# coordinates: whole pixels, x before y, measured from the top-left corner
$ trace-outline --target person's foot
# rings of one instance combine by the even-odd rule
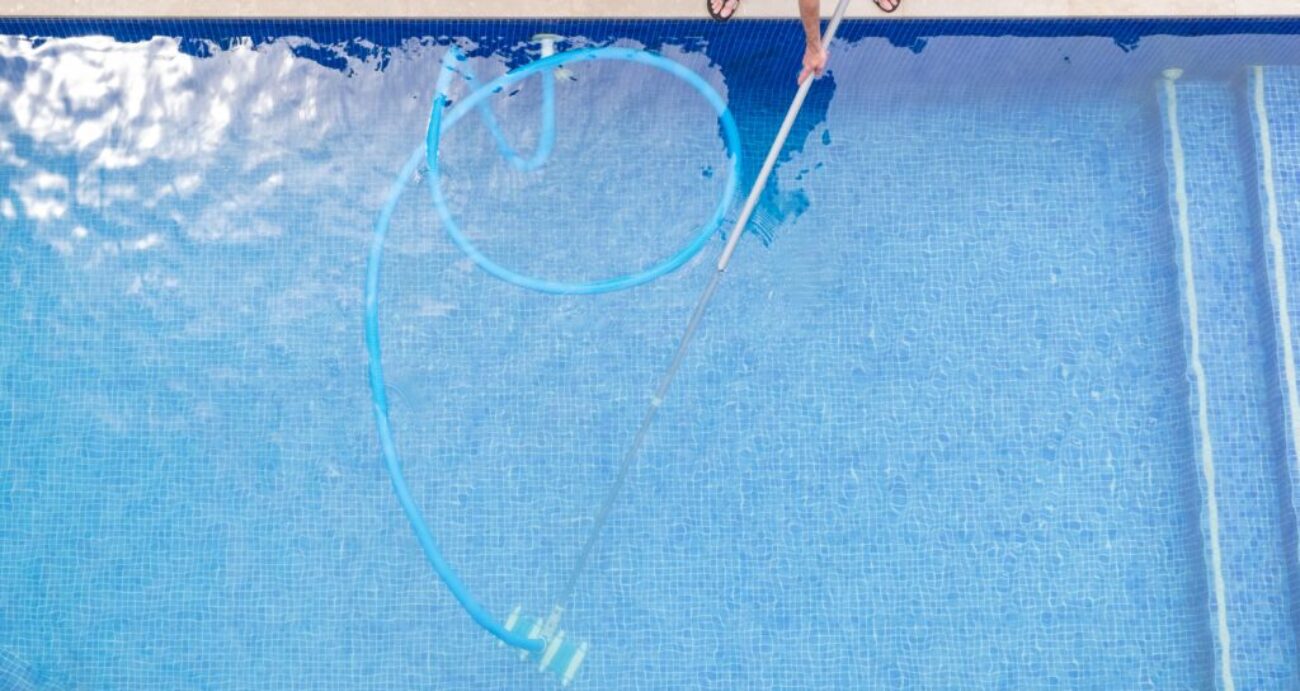
[[[874,0],[875,4],[885,13],[893,13],[901,4],[901,0]]]
[[[708,0],[708,9],[711,16],[718,21],[725,21],[729,19],[734,15],[740,4],[740,0]]]

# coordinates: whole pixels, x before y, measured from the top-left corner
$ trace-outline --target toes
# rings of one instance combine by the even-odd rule
[[[723,20],[731,18],[735,13],[739,6],[741,0],[709,0],[709,4],[710,12],[718,19]]]

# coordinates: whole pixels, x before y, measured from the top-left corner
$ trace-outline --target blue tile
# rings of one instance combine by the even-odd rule
[[[1242,66],[1283,62],[1297,47],[1294,21],[1184,22],[850,22],[781,157],[759,231],[744,240],[582,580],[565,628],[593,645],[578,688],[1205,688],[1219,679],[1196,423],[1187,377],[1185,314],[1156,76],[1174,62],[1188,69],[1187,126],[1206,358],[1218,445],[1229,606],[1242,689],[1294,676],[1294,605],[1294,526],[1278,510],[1293,498],[1275,465],[1287,440],[1242,94]],[[105,688],[544,688],[554,685],[475,628],[430,570],[394,498],[379,452],[366,377],[362,284],[375,216],[401,164],[422,141],[439,59],[454,39],[485,77],[534,59],[533,33],[549,29],[583,42],[644,46],[690,67],[721,92],[739,122],[749,182],[794,90],[799,32],[794,22],[105,21],[0,19],[0,633],[0,685]],[[477,270],[445,235],[423,189],[410,189],[397,208],[383,263],[382,330],[397,440],[414,493],[448,558],[493,613],[550,608],[721,245],[719,237],[681,271],[631,291],[584,298],[528,293]],[[558,87],[556,152],[541,173],[511,169],[473,117],[448,134],[441,163],[452,210],[484,252],[518,270],[573,281],[644,267],[692,236],[724,185],[727,159],[714,116],[693,90],[642,67],[593,63]],[[1299,219],[1294,79],[1270,86],[1286,223]],[[491,103],[511,142],[527,151],[538,134],[538,88],[529,81]]]

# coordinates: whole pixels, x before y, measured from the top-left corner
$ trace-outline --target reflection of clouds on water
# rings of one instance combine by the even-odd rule
[[[293,36],[258,45],[245,39],[188,53],[176,37],[129,42],[93,36],[44,39],[0,36],[0,217],[28,242],[84,276],[73,304],[108,306],[124,296],[162,318],[183,320],[188,335],[229,332],[233,318],[255,304],[262,318],[275,325],[308,323],[329,309],[332,332],[351,326],[361,306],[356,281],[375,215],[398,169],[423,138],[437,68],[444,49],[432,39],[413,39],[384,50],[361,41],[324,46]],[[555,164],[536,174],[506,178],[477,118],[470,118],[447,143],[448,175],[444,187],[470,231],[489,232],[488,251],[523,253],[518,266],[581,267],[605,261],[618,268],[650,262],[708,214],[721,179],[701,180],[700,170],[722,165],[720,137],[703,101],[673,78],[626,64],[590,63],[574,67],[579,81],[565,83],[560,93],[562,128]],[[403,201],[387,246],[391,257],[446,252],[439,265],[474,270],[437,230],[426,196],[412,189]],[[539,123],[536,79],[521,84],[522,96],[495,98],[491,104],[511,140],[531,151]],[[695,70],[726,98],[722,74],[704,53],[663,45],[662,54]],[[481,80],[495,77],[528,58],[478,53],[469,41],[458,41]],[[451,309],[436,300],[411,306],[413,318],[438,319]],[[391,266],[395,286],[403,269]]]
[[[426,37],[381,50],[363,40],[326,46],[294,36],[256,44],[246,40],[195,47],[166,36],[133,43],[95,36],[44,39],[0,35],[0,217],[17,240],[41,249],[81,277],[76,287],[58,285],[70,309],[112,310],[122,298],[162,319],[184,321],[183,334],[209,336],[244,329],[313,323],[327,310],[330,333],[349,333],[361,309],[358,279],[375,216],[400,166],[422,141],[443,46]],[[519,251],[549,266],[583,266],[604,260],[619,268],[649,262],[707,215],[721,178],[701,180],[700,168],[721,165],[721,139],[703,101],[673,78],[626,64],[590,63],[574,67],[579,79],[561,87],[561,138],[554,164],[535,174],[506,178],[477,118],[469,118],[447,142],[448,173],[444,188],[471,231],[493,233],[486,246],[490,251]],[[390,257],[419,256],[413,275],[448,266],[461,281],[474,267],[439,233],[426,195],[412,188],[402,200],[387,247]],[[511,140],[530,152],[539,128],[536,79],[521,84],[522,96],[493,98],[493,108]],[[481,80],[500,75],[528,57],[477,53],[469,41],[458,41]],[[664,45],[660,52],[702,75],[726,98],[722,75],[705,54]],[[440,294],[409,308],[412,319],[442,319],[458,301]],[[393,286],[401,286],[403,267],[389,266]],[[456,83],[455,97],[463,96],[466,84]]]
[[[26,66],[21,83],[8,85],[10,114],[19,129],[43,144],[94,153],[93,164],[110,168],[133,167],[149,156],[178,157],[196,149],[215,146],[228,119],[229,105],[217,103],[207,113],[194,108],[195,86],[185,82],[194,71],[194,60],[180,54],[175,41],[159,38],[146,43],[124,44],[102,36],[44,42],[36,48],[30,42],[11,38],[5,49],[11,58],[18,58]],[[211,138],[171,137],[164,141],[164,124],[213,129]],[[173,117],[190,114],[192,122],[174,122]]]
[[[130,229],[179,233],[196,242],[249,242],[282,236],[292,208],[318,218],[317,230],[354,236],[365,231],[386,184],[422,133],[440,48],[416,39],[384,52],[316,46],[305,38],[288,38],[258,45],[238,41],[223,50],[211,45],[207,58],[183,52],[177,39],[164,37],[129,44],[101,36],[37,40],[0,36],[0,160],[6,169],[5,207],[36,225],[39,237],[69,242],[68,229],[77,223],[89,229],[91,239],[106,235],[114,238]],[[527,99],[498,99],[494,106],[516,134],[526,138],[538,118]],[[667,47],[664,54],[697,70],[725,94],[720,76],[704,55]],[[486,78],[503,73],[513,62],[494,56],[472,58],[473,68]],[[334,69],[294,54],[306,48],[327,52],[346,67]],[[640,92],[601,86],[592,97],[628,100]],[[647,112],[643,98],[634,112],[650,123],[667,112]],[[608,122],[581,123],[593,132],[608,130]]]
[[[127,44],[101,36],[36,41],[8,36],[0,40],[0,153],[9,181],[4,209],[36,225],[39,237],[76,248],[65,227],[56,232],[50,224],[80,224],[90,229],[90,235],[116,237],[134,228],[179,233],[196,242],[250,242],[283,234],[288,202],[276,199],[311,194],[313,210],[341,213],[342,224],[365,227],[364,214],[350,211],[365,204],[370,191],[354,183],[358,172],[352,165],[376,153],[401,161],[398,152],[373,142],[351,142],[346,163],[325,146],[327,137],[360,139],[352,129],[375,124],[380,101],[387,121],[416,123],[426,98],[393,99],[386,91],[420,83],[409,79],[412,69],[427,73],[431,61],[422,49],[404,52],[379,73],[372,61],[352,57],[348,71],[336,71],[292,53],[301,40],[258,45],[243,41],[205,58],[184,53],[172,37]],[[366,174],[394,165],[376,159]]]
[[[65,216],[68,208],[67,200],[69,189],[68,180],[63,176],[44,171],[38,171],[28,177],[15,183],[14,190],[18,195],[28,216],[36,220],[43,221],[58,219]]]

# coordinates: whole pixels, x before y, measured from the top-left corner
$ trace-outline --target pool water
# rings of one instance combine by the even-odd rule
[[[847,22],[788,142],[754,225],[729,270],[584,574],[564,627],[592,645],[574,688],[1300,688],[1300,562],[1297,554],[1300,286],[1300,23],[1279,20],[1166,22]],[[0,20],[0,687],[27,688],[554,688],[557,683],[501,648],[463,613],[424,560],[383,468],[367,382],[362,287],[374,220],[403,162],[423,143],[438,63],[453,41],[484,80],[538,58],[536,31],[562,34],[560,49],[608,44],[652,50],[692,69],[725,98],[743,134],[741,190],[748,188],[794,91],[800,35],[794,22],[257,22]],[[720,235],[681,270],[636,289],[591,297],[531,293],[481,272],[444,234],[423,187],[404,193],[385,246],[381,323],[394,429],[410,485],[450,563],[494,615],[550,609],[724,241]],[[585,63],[556,84],[556,148],[541,171],[513,170],[477,118],[467,118],[443,138],[441,179],[452,212],[485,254],[526,274],[579,282],[644,268],[688,242],[726,186],[729,154],[710,105],[676,78],[634,64]],[[536,80],[491,100],[511,144],[529,152],[541,129]]]

